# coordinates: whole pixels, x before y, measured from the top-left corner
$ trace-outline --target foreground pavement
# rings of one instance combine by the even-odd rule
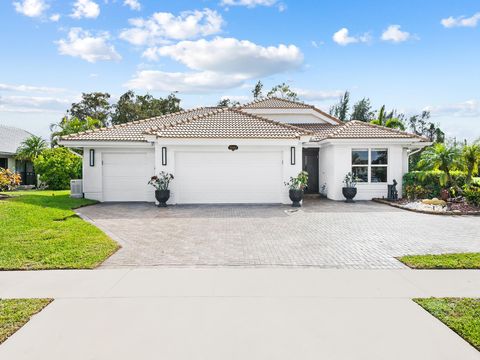
[[[373,359],[436,359],[480,359],[480,354],[448,328],[410,300],[414,297],[445,296],[480,297],[480,271],[357,270],[212,268],[207,269],[179,268],[145,268],[72,271],[0,272],[0,298],[51,297],[57,299],[0,346],[0,359],[70,359],[170,359],[250,359],[325,359],[330,360]]]

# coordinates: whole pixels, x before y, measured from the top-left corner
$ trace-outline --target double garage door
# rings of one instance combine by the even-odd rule
[[[215,152],[200,151],[196,152],[175,152],[173,189],[175,194],[175,201],[180,204],[227,203],[282,203],[282,193],[286,191],[282,181],[282,155],[281,151],[263,152]],[[103,201],[153,201],[153,188],[146,184],[154,172],[154,155],[152,151],[143,153],[103,153]]]

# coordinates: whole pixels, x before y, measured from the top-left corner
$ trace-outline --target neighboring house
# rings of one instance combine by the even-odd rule
[[[357,199],[370,199],[387,195],[387,184],[396,179],[401,187],[403,173],[408,172],[408,157],[410,152],[428,145],[427,139],[404,132],[357,121],[343,122],[310,105],[277,98],[267,98],[236,108],[200,108],[62,137],[61,145],[84,148],[83,177],[85,197],[102,201],[154,201],[153,189],[146,184],[151,175],[164,171],[174,174],[175,178],[171,184],[171,203],[289,203],[288,191],[284,183],[304,169],[310,174],[308,192],[315,193],[323,192],[329,199],[342,200],[343,178],[351,170],[359,179]]]
[[[16,160],[15,157],[16,151],[23,141],[32,136],[32,134],[22,129],[3,125],[0,125],[0,168],[7,168],[14,172],[19,173],[22,179],[22,185],[35,185],[35,175],[33,165],[30,161],[24,161]]]

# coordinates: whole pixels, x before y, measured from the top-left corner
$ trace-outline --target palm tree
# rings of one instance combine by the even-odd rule
[[[388,115],[386,112],[385,105],[382,105],[382,106],[379,111],[379,113],[377,119],[370,121],[371,124],[378,125],[390,128],[405,130],[405,125],[403,121],[401,119],[394,117],[395,111],[391,111]]]
[[[462,161],[460,148],[457,146],[448,146],[442,143],[437,143],[423,151],[418,166],[420,169],[427,170],[439,170],[443,171],[443,175],[440,178],[440,183],[442,186],[451,185],[455,187],[456,189],[461,191],[452,176],[450,171],[462,167]]]
[[[62,136],[84,131],[96,129],[102,127],[102,121],[87,116],[85,120],[81,120],[75,117],[70,118],[64,117],[59,123],[55,123],[50,125],[50,129],[52,132],[51,136],[51,140],[52,146],[57,145],[58,139]]]
[[[474,144],[472,145],[465,145],[462,150],[462,154],[464,166],[467,172],[466,183],[469,185],[475,172],[477,172],[480,164],[480,144]]]
[[[39,136],[32,135],[32,136],[23,141],[17,150],[16,158],[20,160],[31,161],[35,160],[41,152],[47,148],[48,146],[47,142]]]

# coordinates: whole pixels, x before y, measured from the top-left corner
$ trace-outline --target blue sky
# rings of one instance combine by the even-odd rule
[[[192,1],[104,0],[1,0],[0,8],[0,124],[18,126],[45,137],[49,135],[49,124],[58,121],[71,102],[79,100],[81,92],[106,91],[117,97],[130,88],[139,93],[149,92],[157,96],[167,95],[171,91],[178,91],[184,108],[214,104],[222,97],[227,96],[243,101],[249,101],[251,88],[258,79],[263,81],[266,89],[280,82],[286,82],[299,93],[303,100],[327,110],[344,90],[351,90],[353,101],[368,96],[376,108],[384,105],[411,114],[428,108],[450,137],[473,139],[480,137],[480,1],[453,1],[384,1],[214,0]]]

